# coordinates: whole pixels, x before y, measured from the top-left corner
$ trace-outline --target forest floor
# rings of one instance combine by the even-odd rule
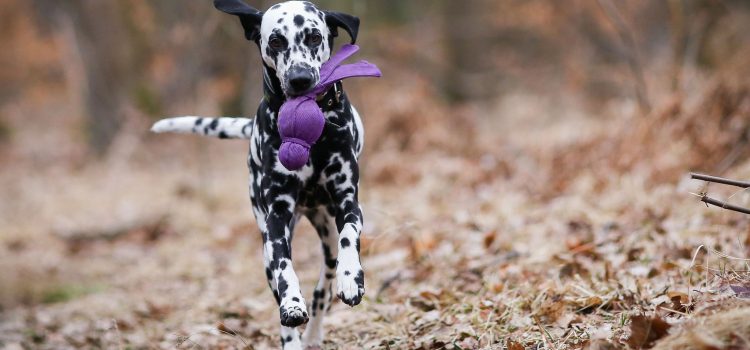
[[[401,152],[383,147],[364,156],[361,200],[365,215],[362,251],[367,293],[362,304],[352,309],[337,301],[326,321],[326,349],[545,349],[682,347],[685,343],[700,348],[750,348],[750,281],[746,257],[750,256],[750,220],[741,215],[704,206],[689,192],[701,192],[701,183],[685,179],[656,183],[637,168],[626,172],[605,172],[582,166],[562,191],[552,185],[557,169],[546,166],[542,154],[580,152],[569,146],[577,135],[601,133],[606,125],[589,119],[529,123],[519,118],[500,125],[480,125],[479,137],[493,152],[429,150]],[[261,268],[261,240],[251,213],[246,187],[245,143],[236,141],[199,140],[182,136],[140,136],[120,142],[108,159],[97,162],[37,166],[47,161],[26,154],[0,173],[2,234],[0,244],[0,349],[203,349],[228,348],[266,349],[278,347],[278,313]],[[299,226],[294,242],[294,263],[308,300],[318,274],[320,254],[316,236],[307,222]],[[732,168],[735,177],[749,177],[750,163]],[[732,193],[714,186],[709,191],[725,198]],[[501,139],[491,130],[514,130]]]

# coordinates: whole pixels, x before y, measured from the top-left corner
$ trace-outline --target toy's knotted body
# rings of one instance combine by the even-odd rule
[[[278,127],[282,142],[279,152],[279,159],[284,167],[292,171],[300,169],[308,162],[312,145],[321,137],[325,124],[325,116],[316,102],[316,97],[329,90],[332,85],[343,79],[353,77],[380,77],[381,73],[377,67],[369,62],[363,61],[352,64],[340,65],[343,61],[358,51],[359,47],[355,45],[344,45],[340,50],[321,66],[320,73],[320,82],[310,91],[306,94],[289,99],[282,105],[279,112]]]

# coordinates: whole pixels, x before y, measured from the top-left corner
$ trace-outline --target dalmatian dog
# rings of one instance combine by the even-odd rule
[[[329,59],[339,29],[346,31],[354,44],[358,32],[359,18],[346,14],[321,10],[311,3],[304,1],[290,1],[276,4],[263,13],[239,0],[214,0],[215,8],[239,18],[247,39],[256,43],[262,55],[264,96],[254,118],[224,118],[180,117],[161,120],[152,127],[152,131],[159,133],[167,132],[190,133],[221,138],[250,139],[250,148],[247,162],[251,173],[249,188],[253,212],[262,235],[265,274],[279,308],[281,328],[281,342],[283,349],[320,349],[323,341],[323,318],[331,306],[335,279],[337,297],[352,308],[361,302],[365,292],[363,271],[360,260],[360,235],[363,223],[362,212],[358,202],[359,180],[358,157],[362,150],[364,138],[362,122],[357,111],[350,103],[339,82],[316,99],[326,118],[326,124],[321,137],[311,149],[310,159],[304,167],[296,171],[288,171],[279,161],[278,154],[281,140],[277,127],[277,117],[281,104],[288,98],[303,94],[318,84],[320,66]],[[312,295],[312,302],[308,304],[302,294],[299,281],[292,263],[292,239],[295,225],[303,215],[313,224],[321,241],[322,259],[319,279]],[[304,334],[300,335],[297,327],[305,324]]]

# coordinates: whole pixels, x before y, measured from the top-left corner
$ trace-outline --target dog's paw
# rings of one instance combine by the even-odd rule
[[[305,304],[304,299],[296,297],[297,298],[290,298],[282,301],[280,308],[280,315],[281,325],[288,327],[296,327],[304,324],[308,322],[308,315]],[[296,299],[300,301],[292,300]]]
[[[337,285],[338,291],[337,295],[339,299],[346,304],[353,307],[360,303],[365,293],[364,284],[364,273],[360,266],[353,267],[349,268],[349,267],[340,266],[337,270]]]

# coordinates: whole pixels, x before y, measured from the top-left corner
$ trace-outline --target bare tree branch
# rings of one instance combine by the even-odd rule
[[[750,182],[739,181],[708,175],[695,173],[691,173],[691,178],[694,179],[733,186],[743,188],[750,188]],[[730,204],[707,196],[707,193],[695,194],[702,199],[700,200],[707,204],[713,205],[724,209],[738,212],[746,214],[750,214],[750,209]]]
[[[691,178],[694,179],[723,184],[743,188],[750,188],[750,182],[740,181],[723,178],[714,176],[696,173],[691,173]]]
[[[701,201],[705,203],[719,207],[723,209],[734,211],[746,214],[750,214],[750,209],[733,205],[722,201],[711,198],[706,195],[701,195]]]

